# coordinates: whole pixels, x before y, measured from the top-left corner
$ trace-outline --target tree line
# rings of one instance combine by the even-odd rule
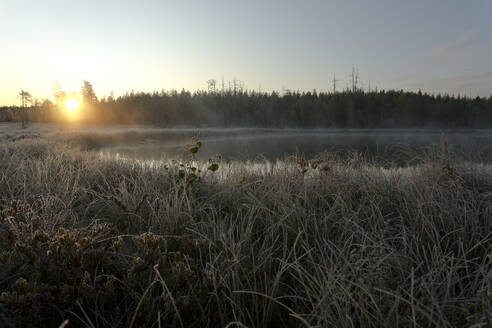
[[[250,91],[238,88],[217,91],[215,87],[205,91],[192,92],[187,91],[133,92],[117,97],[111,96],[98,99],[90,83],[85,81],[81,94],[83,105],[80,109],[79,123],[94,124],[151,124],[163,126],[213,126],[230,127],[253,126],[263,127],[342,128],[423,128],[427,127],[452,128],[492,128],[492,98],[439,95],[394,90],[366,91],[354,88],[339,92],[324,92],[310,91],[306,92],[286,91],[282,93]],[[63,122],[67,121],[61,99],[70,95],[60,92],[56,104],[48,100],[31,105],[27,110],[30,121],[45,122]],[[2,107],[0,111],[0,121],[20,121],[20,107]]]

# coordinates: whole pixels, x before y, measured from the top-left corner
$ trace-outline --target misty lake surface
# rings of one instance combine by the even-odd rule
[[[290,129],[226,128],[222,129],[202,128],[143,128],[115,128],[104,132],[94,131],[95,135],[110,134],[112,138],[109,145],[101,147],[100,151],[124,157],[151,160],[176,157],[186,152],[186,145],[192,144],[192,137],[197,135],[203,144],[196,158],[205,160],[217,154],[221,155],[224,160],[270,160],[281,159],[297,153],[304,154],[306,158],[311,158],[325,150],[347,154],[358,152],[368,158],[384,161],[409,161],[414,157],[441,150],[441,137],[445,135],[451,151],[464,158],[489,162],[492,158],[492,130],[479,130],[397,129],[373,129],[369,130],[351,129]]]
[[[400,163],[411,162],[412,158],[431,153],[439,153],[441,148],[441,136],[445,135],[451,151],[462,159],[492,163],[492,130],[406,129],[280,129],[258,128],[166,128],[151,126],[90,126],[43,124],[30,124],[27,129],[21,129],[18,124],[0,123],[0,140],[14,140],[27,136],[54,138],[65,140],[85,149],[105,155],[144,160],[170,159],[187,155],[186,147],[193,142],[192,137],[197,136],[204,144],[196,158],[205,160],[219,153],[223,160],[269,160],[284,159],[297,153],[302,154],[309,159],[326,150],[348,155],[356,151],[367,158],[382,161],[395,161]]]

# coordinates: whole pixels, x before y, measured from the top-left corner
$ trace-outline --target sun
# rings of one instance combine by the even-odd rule
[[[73,98],[70,98],[66,100],[66,108],[70,111],[75,111],[80,106],[80,102],[77,100]]]

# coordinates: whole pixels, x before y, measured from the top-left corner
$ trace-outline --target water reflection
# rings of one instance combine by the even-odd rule
[[[414,157],[439,151],[439,145],[443,131],[439,130],[283,130],[261,129],[206,129],[202,130],[190,129],[162,129],[151,131],[127,131],[132,138],[124,138],[119,142],[113,142],[100,148],[103,152],[119,156],[147,160],[156,160],[186,157],[186,145],[191,142],[191,137],[199,133],[204,145],[197,155],[197,159],[205,160],[217,154],[221,155],[224,160],[252,160],[265,158],[269,160],[282,159],[297,152],[303,153],[308,159],[325,150],[344,153],[356,151],[367,157],[375,160],[404,162],[410,160]],[[492,157],[492,131],[486,130],[462,130],[460,131],[444,131],[451,149],[457,155],[465,158],[472,156],[486,162],[490,161]]]

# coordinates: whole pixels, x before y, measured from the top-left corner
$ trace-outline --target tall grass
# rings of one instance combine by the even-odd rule
[[[81,151],[54,141],[26,139],[0,144],[0,322],[11,327],[57,327],[61,325],[89,327],[300,327],[492,327],[492,167],[475,163],[453,162],[452,154],[419,160],[415,166],[381,169],[356,156],[343,160],[327,153],[309,162],[299,156],[285,161],[260,163],[232,162],[222,164],[218,172],[202,171],[200,180],[191,186],[180,177],[180,164],[149,165],[130,159],[103,158],[95,153]]]

